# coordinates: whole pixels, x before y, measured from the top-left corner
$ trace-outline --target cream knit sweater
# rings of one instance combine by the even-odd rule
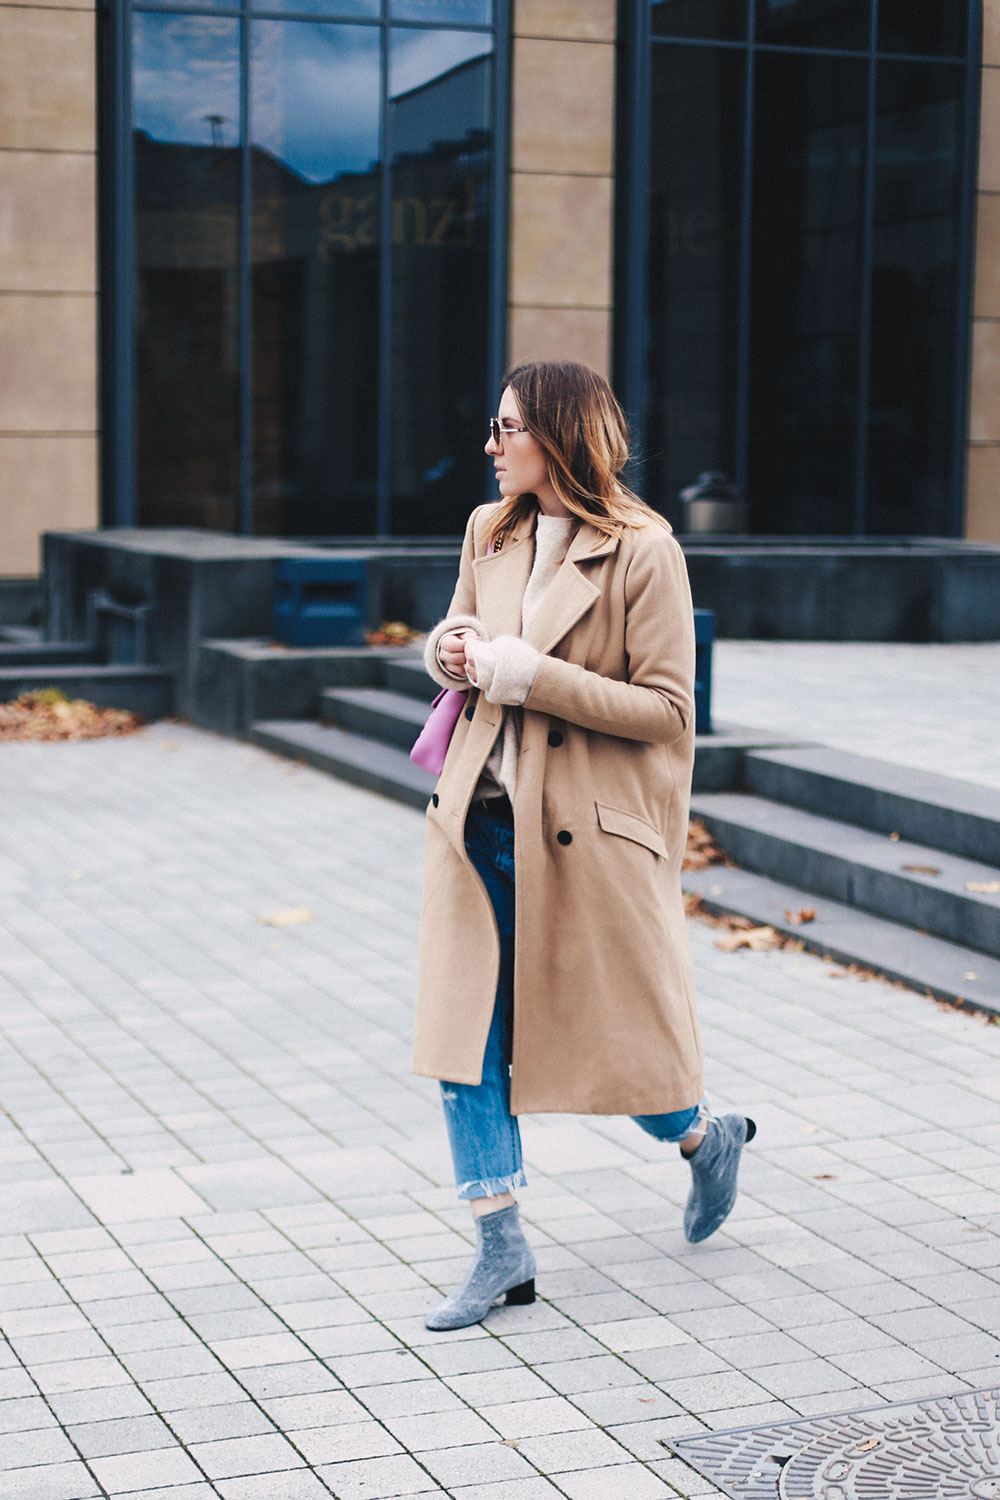
[[[525,702],[537,672],[539,652],[520,637],[502,636],[491,642],[484,640],[479,622],[465,616],[447,619],[437,626],[428,638],[425,660],[434,679],[439,681],[444,670],[436,652],[441,638],[448,633],[464,633],[471,667],[467,667],[468,680],[483,693],[489,702],[506,705],[501,727],[474,796],[474,801],[506,792],[513,804],[516,785],[520,738],[520,715],[513,711]],[[565,558],[578,523],[574,517],[554,517],[538,513],[536,523],[534,560],[522,601],[521,635],[530,628],[545,592]]]

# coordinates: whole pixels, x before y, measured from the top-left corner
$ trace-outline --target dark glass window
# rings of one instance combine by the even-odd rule
[[[679,493],[708,469],[721,471],[745,493],[750,531],[758,534],[953,535],[960,531],[967,415],[976,92],[979,61],[967,1],[803,0],[753,0],[747,30],[734,0],[663,0],[652,5],[649,53],[626,33],[622,53],[619,249],[615,313],[616,377],[637,438],[636,482],[670,519],[684,523]]]
[[[379,232],[380,37],[376,28],[332,24],[259,20],[252,23],[250,131],[252,158],[252,251],[253,527],[259,534],[322,535],[335,521],[338,532],[370,529],[377,479]]]
[[[644,483],[674,518],[676,494],[707,469],[734,470],[736,342],[737,337],[745,59],[739,50],[690,47],[655,49],[653,58],[650,198],[648,371]]]
[[[238,402],[238,241],[240,108],[239,67],[240,22],[226,17],[138,14],[133,31],[134,91],[136,453],[135,518],[138,525],[200,525],[229,530],[236,522]]]
[[[917,63],[880,62],[878,67],[868,460],[869,527],[876,532],[934,531],[939,498],[947,485],[955,411],[955,390],[951,363],[941,355],[948,348],[957,320],[958,209],[961,184],[961,69],[947,66],[925,67]]]
[[[879,0],[878,12],[879,50],[885,52],[922,54],[961,57],[967,49],[968,0],[949,0],[949,4],[938,0],[923,4],[916,0]]]
[[[756,0],[756,38],[758,42],[800,47],[845,48],[867,50],[870,45],[871,13],[872,0]]]
[[[182,0],[164,0],[163,9],[131,11],[132,156],[136,203],[133,317],[135,340],[136,515],[145,525],[180,524],[293,536],[458,533],[487,483],[482,431],[499,372],[502,296],[493,220],[496,165],[493,0],[228,0],[238,17],[168,10]]]
[[[860,287],[867,63],[860,59],[762,52],[757,57],[749,378],[748,487],[754,532],[844,533],[852,531],[859,360],[858,308]]]
[[[654,0],[650,7],[651,27],[653,36],[691,37],[705,39],[744,39],[747,29],[747,12],[751,0]]]
[[[489,298],[490,66],[488,39],[478,32],[449,32],[443,48],[440,33],[418,29],[395,29],[391,32],[389,130],[391,146],[391,317],[393,357],[391,364],[391,503],[396,531],[452,533],[463,526],[471,495],[481,488],[484,402],[489,400],[483,381],[482,350],[466,330],[485,314]]]

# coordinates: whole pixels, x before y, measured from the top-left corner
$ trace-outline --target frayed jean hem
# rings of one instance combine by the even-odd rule
[[[525,1186],[527,1179],[522,1169],[512,1174],[488,1179],[475,1180],[461,1183],[458,1188],[458,1197],[465,1200],[496,1196],[513,1191],[518,1187]]]

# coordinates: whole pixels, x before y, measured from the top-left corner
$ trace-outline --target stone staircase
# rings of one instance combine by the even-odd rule
[[[102,708],[114,707],[140,713],[150,720],[172,713],[174,701],[173,677],[170,672],[155,666],[106,662],[94,643],[77,640],[43,640],[37,631],[6,629],[0,637],[0,702],[9,701],[28,691],[55,687],[71,698],[84,698]]]
[[[751,730],[729,728],[697,739],[692,809],[739,868],[720,866],[684,873],[684,888],[701,896],[706,911],[737,914],[802,940],[807,948],[880,973],[949,1001],[1000,1015],[1000,796],[989,788]],[[349,682],[318,687],[318,718],[257,720],[247,734],[257,744],[418,808],[425,807],[435,781],[407,758],[436,690],[416,654],[371,658],[363,682],[356,663]],[[799,921],[802,910],[816,910],[812,920]]]

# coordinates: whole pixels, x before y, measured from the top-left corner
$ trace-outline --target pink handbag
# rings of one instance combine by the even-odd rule
[[[429,715],[410,752],[410,760],[437,777],[442,773],[445,758],[455,726],[467,700],[468,691],[444,688],[433,699]]]
[[[429,715],[410,752],[409,759],[435,776],[440,776],[455,726],[468,698],[468,690],[443,688],[433,699]],[[501,533],[488,547],[488,555],[499,551],[503,544],[505,533]]]

